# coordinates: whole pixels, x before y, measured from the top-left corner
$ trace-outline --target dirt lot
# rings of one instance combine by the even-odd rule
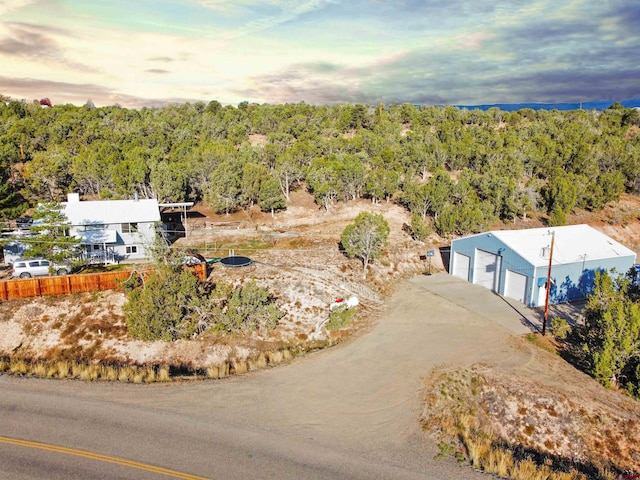
[[[188,236],[175,241],[174,248],[193,248],[208,258],[227,256],[231,253],[250,256],[255,263],[245,268],[229,268],[215,263],[208,278],[237,284],[252,279],[276,294],[278,306],[287,313],[276,330],[246,338],[202,338],[195,341],[159,342],[137,342],[127,338],[122,308],[126,298],[123,293],[114,292],[58,298],[42,298],[29,301],[11,301],[0,304],[0,352],[17,353],[32,357],[97,359],[118,362],[173,364],[202,368],[233,358],[246,358],[258,349],[331,340],[330,333],[319,327],[328,317],[328,307],[335,299],[357,296],[360,302],[359,320],[352,328],[356,330],[366,325],[383,304],[383,299],[397,280],[424,271],[428,265],[419,257],[437,246],[416,244],[402,230],[402,224],[408,220],[405,210],[391,203],[374,204],[364,201],[336,205],[328,212],[316,206],[311,196],[304,192],[293,192],[290,208],[273,216],[254,209],[229,215],[216,215],[199,205],[189,213],[187,226]],[[362,279],[362,266],[359,261],[346,258],[338,249],[341,231],[363,210],[383,213],[391,228],[390,246],[384,257],[372,264],[366,283]],[[433,270],[442,270],[442,260],[434,257]]]
[[[615,460],[615,464],[636,471],[640,468],[638,428],[640,413],[637,403],[616,392],[607,391],[568,364],[517,337],[539,322],[541,312],[507,305],[506,311],[518,312],[514,318],[504,316],[505,305],[492,304],[494,295],[483,297],[481,312],[470,308],[468,289],[480,288],[464,283],[450,284],[446,274],[440,282],[429,281],[439,276],[419,276],[430,268],[433,273],[445,270],[437,252],[428,266],[424,254],[449,242],[434,236],[424,243],[413,242],[401,227],[410,220],[403,209],[388,202],[377,205],[364,201],[337,204],[328,212],[318,208],[306,192],[294,192],[289,209],[274,216],[254,210],[228,215],[215,215],[200,206],[193,209],[188,218],[188,237],[176,241],[176,248],[194,248],[209,258],[237,254],[250,256],[255,262],[249,267],[234,269],[215,264],[209,279],[238,283],[251,279],[273,292],[286,315],[276,330],[246,338],[206,337],[192,341],[162,342],[139,342],[128,339],[122,309],[126,297],[118,292],[0,303],[0,352],[38,357],[98,359],[120,362],[175,364],[203,368],[233,358],[249,357],[257,350],[285,345],[302,345],[339,339],[320,327],[328,314],[328,305],[337,298],[355,295],[361,300],[357,322],[342,337],[361,338],[360,332],[368,332],[367,341],[357,343],[368,351],[350,350],[349,345],[330,355],[344,362],[384,356],[372,364],[373,374],[365,377],[345,365],[334,381],[345,384],[354,409],[363,402],[361,394],[371,395],[371,410],[377,412],[368,427],[361,423],[338,429],[345,439],[353,432],[354,441],[363,428],[375,429],[372,434],[389,434],[387,429],[398,417],[398,410],[410,410],[394,428],[395,435],[403,436],[422,409],[415,392],[424,388],[427,405],[422,418],[442,417],[451,406],[444,402],[429,403],[429,392],[438,392],[447,378],[457,378],[456,370],[474,368],[486,381],[486,427],[499,433],[504,439],[559,456],[574,455],[576,461],[593,462]],[[338,249],[340,234],[361,210],[382,213],[391,226],[391,243],[384,255],[372,265],[365,282],[360,262],[347,259]],[[587,223],[640,252],[640,211],[636,199],[626,196],[619,204],[596,215],[584,212],[570,219],[571,223]],[[322,408],[329,416],[316,419],[321,429],[337,428],[332,404],[343,400],[326,398]],[[508,227],[521,228],[540,226],[539,220],[531,219]],[[430,340],[424,343],[416,333],[416,324],[422,325]],[[588,458],[570,452],[572,444],[590,453]],[[575,321],[576,313],[560,306],[557,311]],[[438,302],[438,318],[429,317],[432,302]],[[377,404],[382,397],[386,406],[390,397],[396,398],[392,408]],[[349,372],[379,390],[367,388]],[[371,330],[384,319],[384,329]],[[392,337],[402,347],[387,345]],[[419,304],[409,300],[420,296]],[[348,426],[352,420],[340,417]]]

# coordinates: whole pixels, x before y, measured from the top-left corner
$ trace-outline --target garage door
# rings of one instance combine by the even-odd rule
[[[527,284],[527,276],[521,274],[507,269],[505,279],[505,296],[516,300],[525,303]]]
[[[474,278],[473,283],[480,285],[493,291],[498,291],[499,283],[499,275],[501,263],[501,257],[492,253],[476,249],[474,269]]]
[[[470,257],[466,255],[460,253],[454,252],[453,257],[453,264],[452,275],[459,278],[463,279],[467,281],[469,280]]]

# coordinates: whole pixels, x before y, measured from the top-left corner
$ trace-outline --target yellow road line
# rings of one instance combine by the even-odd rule
[[[150,472],[185,480],[207,480],[207,478],[180,472],[164,468],[124,459],[95,453],[76,449],[49,444],[23,440],[0,436],[0,443],[10,444],[25,447],[32,448],[70,455],[106,462]]]

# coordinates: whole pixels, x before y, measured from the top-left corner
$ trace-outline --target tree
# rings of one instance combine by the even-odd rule
[[[361,212],[356,218],[354,223],[347,226],[342,233],[341,240],[342,247],[347,255],[352,258],[355,257],[360,258],[363,262],[363,278],[366,278],[368,264],[372,260],[380,256],[382,249],[387,243],[390,231],[389,225],[381,214],[377,214],[366,212]]]
[[[632,298],[629,279],[621,276],[614,278],[605,272],[597,271],[593,293],[589,295],[584,311],[585,324],[582,332],[583,340],[582,346],[588,362],[590,373],[604,385],[621,384],[636,394],[640,394],[637,364],[640,360],[640,305]]]
[[[316,158],[312,163],[308,169],[307,180],[309,186],[313,192],[316,203],[325,207],[325,211],[329,211],[330,206],[337,197],[341,186],[338,174],[338,170],[340,166],[340,162],[334,158],[329,159],[323,158]]]
[[[548,211],[552,218],[551,224],[556,225],[563,224],[562,219],[565,215],[569,213],[575,208],[578,198],[578,187],[577,180],[574,175],[568,174],[561,170],[556,168],[553,171],[546,186],[542,189],[542,196],[546,202]]]
[[[360,160],[354,155],[346,155],[339,159],[336,165],[336,173],[339,180],[339,185],[340,195],[342,199],[355,200],[360,196],[365,182],[365,169]]]
[[[279,183],[275,178],[268,178],[261,183],[258,199],[258,205],[262,211],[271,211],[272,217],[275,210],[286,209],[286,201],[282,195]]]
[[[373,203],[379,203],[380,199],[384,199],[388,202],[398,189],[400,182],[400,176],[398,172],[391,170],[387,170],[382,168],[378,168],[368,173],[365,178],[364,193],[371,198]]]
[[[34,200],[45,199],[48,201],[55,201],[65,194],[69,187],[72,181],[71,164],[70,157],[63,147],[56,146],[45,152],[35,152],[32,160],[26,163],[25,168],[25,175],[26,183],[25,194]]]
[[[17,182],[12,178],[13,174],[11,164],[11,157],[0,144],[0,220],[5,220],[14,219],[22,214],[29,207],[26,201],[18,190]]]
[[[33,216],[33,223],[30,229],[32,236],[22,237],[18,240],[28,246],[24,256],[30,258],[42,257],[58,263],[66,261],[75,257],[81,240],[76,237],[69,236],[69,228],[68,220],[61,204],[57,202],[49,202],[39,204]]]
[[[135,289],[130,292],[124,308],[129,334],[135,339],[148,341],[159,340],[169,341],[180,338],[188,338],[197,331],[197,320],[189,315],[191,304],[195,301],[200,301],[206,294],[204,286],[193,273],[183,268],[180,262],[175,260],[168,262],[156,262],[154,271],[147,278],[143,286]]]
[[[244,204],[249,207],[253,206],[258,200],[262,185],[268,176],[267,168],[261,164],[251,162],[245,164],[243,168],[241,186],[242,192],[241,196]]]
[[[211,181],[208,194],[208,200],[212,207],[217,212],[224,212],[227,214],[236,209],[240,201],[241,185],[241,176],[237,166],[228,161],[220,164],[213,172],[211,176]]]
[[[285,314],[277,308],[270,293],[265,289],[259,286],[252,280],[239,288],[235,289],[228,298],[225,311],[220,315],[216,328],[229,333],[241,331],[245,333],[261,329],[271,330],[277,325],[278,321]]]
[[[411,217],[411,221],[408,227],[408,232],[414,240],[421,241],[428,237],[432,232],[431,225],[426,221],[422,217],[419,212],[413,212]]]
[[[290,194],[291,186],[302,177],[301,169],[299,164],[291,154],[284,154],[276,158],[275,169],[276,178],[278,179],[280,187],[284,196],[288,201],[290,198]]]

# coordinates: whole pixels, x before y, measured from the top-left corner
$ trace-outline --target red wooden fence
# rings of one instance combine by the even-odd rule
[[[121,270],[110,272],[67,275],[8,280],[0,282],[0,300],[4,300],[16,298],[28,298],[40,296],[54,296],[77,293],[117,289],[121,288],[121,283],[131,277],[136,272],[131,270]],[[206,281],[207,275],[207,267],[204,263],[189,267],[200,280]]]

